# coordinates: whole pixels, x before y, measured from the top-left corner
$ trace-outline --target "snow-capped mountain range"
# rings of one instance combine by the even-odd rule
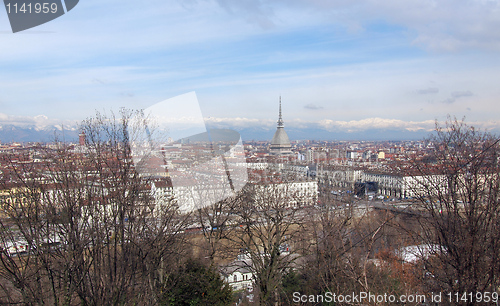
[[[77,141],[79,132],[75,126],[48,125],[43,127],[34,125],[29,125],[19,126],[11,124],[2,124],[0,127],[0,140],[2,143],[11,142],[51,142],[57,139],[57,140],[73,142]]]

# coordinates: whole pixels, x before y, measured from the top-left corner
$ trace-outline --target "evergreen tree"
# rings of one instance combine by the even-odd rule
[[[223,281],[217,271],[213,267],[208,267],[198,260],[192,259],[188,259],[186,263],[175,273],[168,276],[164,288],[164,292],[162,296],[161,305],[187,305],[191,306],[202,305],[229,305],[232,301],[232,291],[229,285]]]

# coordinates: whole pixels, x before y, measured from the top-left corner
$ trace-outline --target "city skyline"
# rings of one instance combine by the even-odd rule
[[[5,11],[0,10],[0,38],[4,47],[0,52],[0,125],[33,126],[40,128],[56,125],[69,127],[98,111],[117,111],[121,107],[143,109],[166,99],[195,90],[208,125],[272,135],[276,125],[279,95],[283,100],[283,118],[291,139],[306,138],[293,131],[308,131],[313,135],[331,135],[330,139],[358,138],[371,132],[381,134],[381,139],[419,138],[433,129],[435,120],[444,122],[448,116],[465,117],[469,124],[496,132],[500,130],[496,116],[500,109],[496,100],[500,92],[498,88],[500,36],[495,30],[500,22],[498,2],[491,1],[389,2],[363,1],[355,5],[348,2],[310,1],[199,1],[154,1],[141,8],[131,3],[86,1],[62,17],[33,29],[15,34],[11,33]]]

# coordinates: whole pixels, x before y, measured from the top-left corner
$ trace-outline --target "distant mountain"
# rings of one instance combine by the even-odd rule
[[[33,125],[20,127],[21,126],[9,125],[0,125],[0,140],[2,143],[11,142],[50,142],[55,140],[55,139],[68,141],[72,142],[76,142],[78,139],[78,131],[75,129],[63,129],[59,126],[48,126],[41,128],[37,127]]]
[[[429,132],[422,130],[412,132],[407,130],[391,129],[373,129],[362,131],[353,132],[339,131],[332,132],[319,128],[305,128],[301,129],[284,127],[291,141],[292,140],[419,140],[429,135]],[[258,140],[266,140],[270,141],[274,135],[275,129],[255,128],[245,128],[241,129],[236,129],[241,135],[243,141]]]
[[[336,131],[332,132],[318,127],[299,128],[285,127],[286,132],[291,140],[417,140],[428,136],[429,132],[422,130],[413,132],[403,129],[371,129],[363,131],[350,132],[342,131]],[[13,141],[18,142],[50,142],[56,139],[74,142],[78,142],[78,131],[74,128],[63,129],[59,126],[47,126],[43,128],[39,128],[33,125],[23,127],[12,125],[0,125],[0,141],[4,143]],[[271,140],[276,129],[265,127],[252,127],[248,128],[231,128],[239,132],[243,141],[260,140]],[[226,134],[215,134],[211,136],[217,139],[223,140],[232,135]],[[196,141],[203,134],[190,136],[190,141]]]

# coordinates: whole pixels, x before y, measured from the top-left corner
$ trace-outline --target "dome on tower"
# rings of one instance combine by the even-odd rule
[[[288,135],[284,129],[284,123],[282,119],[281,108],[281,98],[280,96],[279,105],[279,119],[277,123],[277,129],[272,139],[271,144],[271,154],[281,155],[286,154],[292,154],[291,150],[291,146]]]

